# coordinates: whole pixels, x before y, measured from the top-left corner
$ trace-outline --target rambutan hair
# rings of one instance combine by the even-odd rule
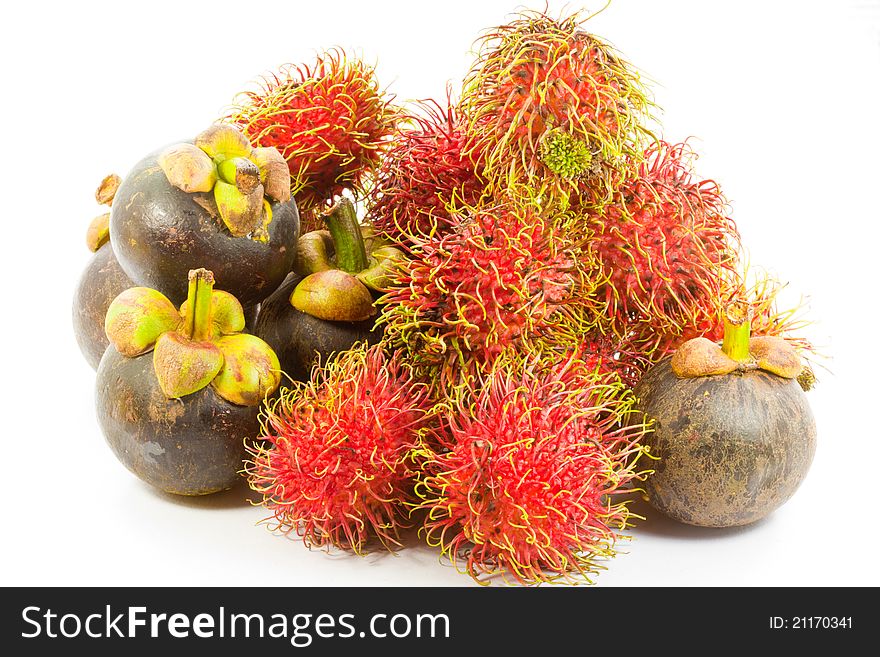
[[[638,471],[645,425],[629,421],[633,400],[621,383],[609,383],[575,351],[551,360],[510,352],[496,360],[491,371],[476,375],[458,398],[450,399],[448,412],[439,414],[441,428],[419,451],[418,509],[426,511],[423,530],[427,540],[477,581],[485,583],[495,575],[524,584],[558,580],[587,581],[601,567],[600,560],[614,555],[616,541],[632,517],[624,497],[646,473]]]
[[[263,504],[272,512],[270,529],[300,535],[308,546],[322,547],[331,545],[360,552],[374,537],[389,549],[399,545],[399,529],[407,524],[406,505],[412,502],[413,471],[408,458],[429,415],[428,387],[414,379],[411,369],[396,355],[386,356],[379,345],[368,348],[362,343],[314,368],[310,382],[294,382],[264,411],[264,435],[249,446],[251,458],[245,469],[250,487],[263,495]]]
[[[406,349],[411,361],[419,366],[438,367],[435,376],[443,385],[456,383],[462,372],[486,367],[508,346],[528,348],[529,342],[548,334],[579,284],[577,270],[568,253],[558,247],[550,226],[531,207],[497,204],[464,209],[456,214],[449,232],[421,238],[413,237],[412,257],[401,270],[395,283],[381,301],[386,309],[381,319],[388,343]]]
[[[463,153],[466,136],[464,119],[452,101],[451,90],[447,88],[447,97],[445,107],[433,100],[422,101],[416,104],[417,111],[412,111],[395,136],[390,147],[384,155],[376,175],[376,182],[370,194],[371,206],[368,214],[376,228],[403,246],[407,246],[410,236],[424,236],[448,230],[453,222],[452,215],[456,206],[476,206],[485,191],[485,183],[478,173],[472,159]]]
[[[596,300],[604,305],[603,314],[611,331],[620,336],[635,337],[643,342],[642,349],[648,355],[659,347],[656,336],[679,333],[699,320],[707,305],[719,298],[723,278],[738,265],[739,234],[718,185],[713,180],[698,180],[691,171],[693,153],[686,143],[673,145],[660,141],[648,148],[639,167],[615,192],[613,200],[598,211],[588,212],[581,228],[589,233],[588,245],[600,267],[592,274],[597,282],[595,290]]]
[[[262,77],[259,91],[244,92],[227,118],[240,127],[254,145],[277,148],[288,162],[292,178],[292,192],[302,213],[309,213],[317,206],[348,188],[357,194],[363,194],[363,182],[378,164],[381,152],[395,130],[399,115],[392,98],[380,89],[373,67],[337,48],[319,54],[313,65],[284,65],[279,72]]]
[[[603,306],[595,303],[591,296],[575,295],[567,305],[559,323],[554,325],[549,339],[541,341],[537,349],[544,354],[556,353],[557,357],[573,351],[577,352],[587,366],[594,369],[603,382],[618,383],[629,389],[633,388],[654,361],[643,352],[643,345],[634,339],[634,335],[618,335],[607,330],[604,325]]]
[[[594,329],[582,335],[576,345],[579,355],[586,367],[592,370],[600,381],[615,384],[621,384],[628,389],[632,389],[638,382],[650,364],[649,360],[643,356],[637,346],[624,339],[609,335],[604,335]]]
[[[465,80],[462,102],[463,113],[468,117],[468,153],[479,158],[483,173],[496,187],[515,190],[536,198],[548,197],[566,204],[573,196],[579,203],[600,206],[610,199],[621,168],[640,157],[651,105],[647,90],[635,69],[608,44],[580,28],[589,17],[577,12],[557,20],[541,12],[523,11],[513,21],[488,32],[478,41],[477,58]]]

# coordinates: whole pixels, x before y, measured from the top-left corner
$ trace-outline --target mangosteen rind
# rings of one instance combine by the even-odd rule
[[[804,392],[797,381],[757,369],[729,374],[682,379],[673,372],[668,357],[646,373],[634,391],[644,415],[655,423],[645,442],[656,461],[645,483],[645,490],[650,504],[670,517],[688,524],[710,527],[728,527],[748,524],[765,517],[791,498],[807,474],[816,450],[816,425]]]
[[[276,291],[262,303],[254,328],[254,334],[269,344],[278,356],[282,371],[293,380],[304,381],[309,379],[315,362],[326,362],[331,354],[349,350],[357,341],[375,345],[382,340],[382,330],[373,319],[357,322],[340,322],[320,319],[293,307],[290,302],[290,295],[303,278],[293,272]]]
[[[246,456],[244,440],[260,437],[259,407],[234,405],[219,397],[210,386],[181,399],[169,399],[165,397],[154,374],[152,353],[133,358],[123,356],[111,345],[99,363],[96,384],[96,412],[106,441],[120,462],[143,481],[165,492],[180,495],[204,495],[232,488],[239,480]]]
[[[266,228],[266,240],[232,236],[212,207],[214,202],[211,193],[186,193],[170,183],[157,161],[159,150],[138,162],[119,187],[111,210],[110,239],[121,267],[135,284],[159,290],[178,306],[186,298],[188,270],[204,267],[214,272],[218,288],[234,294],[245,307],[257,304],[278,287],[293,266],[299,230],[299,215],[294,201],[270,203],[271,220]]]
[[[105,316],[110,304],[117,295],[134,285],[119,264],[109,243],[104,243],[94,254],[81,275],[74,293],[72,308],[72,320],[75,337],[81,352],[91,367],[96,370],[109,342],[104,329]]]

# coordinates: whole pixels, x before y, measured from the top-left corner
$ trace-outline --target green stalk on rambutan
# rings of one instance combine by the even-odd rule
[[[368,348],[362,343],[314,368],[311,380],[282,390],[279,399],[265,409],[263,437],[249,445],[250,457],[246,470],[250,487],[263,495],[263,504],[271,513],[272,529],[300,535],[309,547],[335,546],[361,553],[373,538],[389,549],[399,546],[399,529],[407,525],[407,505],[412,504],[413,470],[409,457],[429,416],[427,386],[415,380],[411,368],[396,355],[387,356],[378,345]]]
[[[287,161],[291,175],[292,191],[308,229],[315,228],[308,220],[317,206],[348,188],[358,195],[364,194],[363,186],[367,178],[379,163],[381,152],[395,129],[399,115],[391,97],[379,87],[374,68],[359,59],[348,57],[342,49],[334,49],[318,55],[314,64],[286,65],[277,73],[263,77],[260,90],[242,93],[226,119],[240,127],[250,140],[258,146],[277,148]]]
[[[477,58],[465,80],[461,103],[464,115],[468,117],[468,153],[477,161],[494,188],[512,190],[546,202],[558,201],[565,205],[571,200],[598,208],[610,198],[621,171],[640,156],[651,104],[647,90],[635,69],[608,44],[581,28],[590,17],[577,13],[557,19],[540,12],[524,11],[511,22],[487,33],[478,41]]]
[[[478,582],[487,583],[495,576],[525,584],[549,581],[591,582],[591,577],[613,553],[617,538],[633,517],[621,496],[633,490],[634,483],[646,474],[639,471],[640,442],[646,427],[637,423],[625,426],[633,400],[622,384],[609,383],[575,351],[551,358],[522,355],[511,350],[495,361],[491,370],[477,375],[447,403],[446,412],[439,415],[440,427],[417,452],[419,509],[426,512],[423,531],[427,539]]]

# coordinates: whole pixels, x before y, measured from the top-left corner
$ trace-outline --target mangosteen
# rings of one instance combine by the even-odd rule
[[[299,214],[290,194],[290,172],[284,159],[275,148],[253,148],[246,138],[233,126],[216,124],[196,137],[192,143],[177,143],[147,155],[128,174],[119,189],[110,216],[110,238],[121,267],[136,284],[157,289],[178,305],[187,295],[186,277],[189,270],[202,267],[212,270],[220,288],[234,295],[245,307],[256,305],[274,291],[293,267],[299,230]]]
[[[383,334],[375,321],[377,301],[389,283],[391,273],[403,257],[402,252],[374,237],[369,227],[359,225],[354,206],[348,198],[342,197],[321,215],[328,229],[313,231],[299,238],[295,270],[272,295],[262,303],[254,331],[276,351],[283,371],[294,380],[307,381],[315,361],[326,362],[331,354],[348,350],[357,342],[378,343]]]
[[[324,320],[297,309],[290,302],[291,294],[304,277],[292,272],[285,281],[261,306],[254,329],[254,334],[267,342],[277,354],[283,371],[294,380],[305,381],[309,379],[315,361],[326,362],[331,354],[348,350],[357,342],[377,343],[381,340],[382,332],[372,319],[351,322]]]
[[[644,441],[656,459],[653,472],[645,482],[646,499],[655,508],[679,522],[706,527],[725,527],[743,525],[762,519],[787,501],[795,492],[808,472],[816,449],[816,425],[804,391],[797,378],[804,366],[797,352],[781,337],[751,336],[748,304],[737,302],[727,308],[724,339],[721,345],[702,337],[687,341],[670,357],[664,359],[646,373],[634,390],[646,420],[653,421],[653,428]]]
[[[75,337],[81,352],[91,367],[95,370],[109,343],[104,330],[104,317],[111,302],[119,293],[134,285],[120,266],[109,242],[109,212],[96,217],[90,224],[86,236],[86,243],[93,256],[82,273],[75,289],[72,310],[72,320]],[[95,198],[101,204],[110,206],[121,181],[118,175],[112,174],[104,178],[96,191]]]
[[[91,367],[96,369],[109,343],[104,330],[104,318],[112,300],[123,291],[134,285],[120,266],[108,241],[96,251],[81,275],[74,294],[72,315],[74,332],[80,350]]]
[[[265,341],[241,331],[246,324],[241,304],[230,294],[215,289],[212,272],[202,269],[190,271],[187,299],[178,310],[160,291],[142,287],[129,288],[112,302],[104,322],[110,343],[98,366],[96,389],[97,414],[105,439],[119,460],[140,479],[168,493],[183,495],[204,495],[233,487],[238,480],[246,457],[244,438],[257,439],[261,433],[259,417],[260,404],[278,388],[281,378],[279,360]]]
[[[86,236],[87,246],[94,254],[81,275],[74,293],[72,319],[75,337],[82,354],[92,368],[96,369],[109,344],[104,327],[105,317],[110,304],[117,295],[134,285],[117,260],[109,239],[109,211],[95,218],[89,225]],[[121,181],[119,175],[111,174],[104,178],[95,193],[96,200],[103,205],[111,206]],[[258,303],[244,308],[247,330],[252,332],[258,309]]]

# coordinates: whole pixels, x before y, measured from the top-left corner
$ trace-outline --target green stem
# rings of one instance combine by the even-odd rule
[[[750,360],[749,346],[751,313],[750,305],[743,301],[734,301],[726,308],[724,326],[724,336],[721,350],[729,357],[737,362],[744,363]]]
[[[357,273],[367,268],[368,262],[364,241],[352,201],[345,197],[341,197],[329,210],[324,213],[323,217],[333,240],[336,253],[336,262],[337,268],[352,274]]]
[[[195,341],[209,341],[213,335],[212,316],[212,296],[214,281],[213,273],[204,269],[198,269],[189,271],[189,282],[186,314],[184,320],[183,332],[191,339]]]

